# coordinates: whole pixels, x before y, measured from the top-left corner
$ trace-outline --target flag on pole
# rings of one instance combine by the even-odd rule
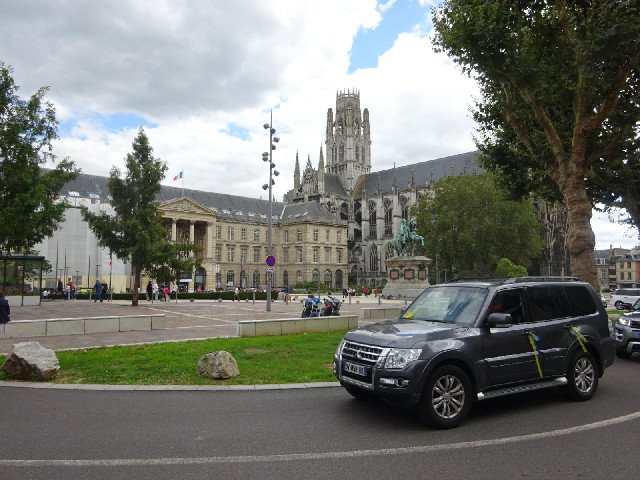
[[[109,262],[109,266],[112,266],[112,254],[111,251],[109,255],[110,258]]]
[[[183,171],[182,171],[172,179],[175,181],[179,179],[183,178]]]

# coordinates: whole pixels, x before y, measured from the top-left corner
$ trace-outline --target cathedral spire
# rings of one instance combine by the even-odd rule
[[[321,144],[320,149],[320,153],[318,167],[318,192],[324,195],[325,191],[325,175],[324,160],[322,146]]]
[[[298,152],[297,150],[296,155],[294,174],[294,191],[298,191],[300,188],[300,166],[299,161]]]

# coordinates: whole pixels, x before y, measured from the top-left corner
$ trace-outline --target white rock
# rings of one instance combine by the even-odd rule
[[[47,381],[59,376],[60,370],[59,362],[54,351],[43,347],[37,342],[21,342],[13,345],[2,366],[2,370],[6,372],[10,378],[17,379]]]
[[[197,367],[197,374],[214,379],[226,379],[240,375],[240,373],[236,362],[233,356],[229,353],[225,351],[219,351],[215,352],[209,353],[199,359]]]

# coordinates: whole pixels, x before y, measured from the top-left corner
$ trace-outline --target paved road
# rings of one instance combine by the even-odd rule
[[[399,409],[386,402],[362,402],[351,398],[341,387],[254,391],[172,391],[166,392],[73,390],[2,387],[0,419],[4,436],[0,446],[0,479],[73,479],[130,478],[159,480],[181,478],[196,479],[225,478],[294,479],[459,478],[492,479],[532,478],[636,479],[640,463],[637,453],[640,449],[640,356],[618,361],[605,373],[596,396],[586,403],[568,402],[558,390],[544,390],[477,403],[467,421],[456,430],[434,431],[420,424],[412,413]]]
[[[299,318],[302,310],[301,301],[293,301],[287,304],[281,301],[272,302],[270,312],[266,312],[266,302],[199,301],[193,302],[182,300],[178,302],[153,302],[141,301],[139,307],[132,307],[129,302],[122,301],[97,303],[86,301],[58,301],[45,301],[39,306],[13,308],[11,313],[12,321],[21,320],[88,317],[118,315],[133,315],[161,313],[166,315],[166,330],[124,332],[77,335],[0,339],[0,354],[7,354],[13,344],[22,341],[38,341],[41,345],[54,350],[151,342],[172,341],[235,336],[237,321],[242,320],[250,320],[292,318]],[[372,296],[352,299],[351,303],[345,302],[340,311],[344,314],[357,314],[361,308],[378,307],[378,300]],[[404,301],[383,300],[382,306],[404,305]]]

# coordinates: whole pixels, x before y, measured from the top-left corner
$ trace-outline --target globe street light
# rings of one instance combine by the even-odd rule
[[[269,144],[270,144],[269,151],[262,154],[262,160],[265,162],[269,162],[269,183],[262,186],[263,190],[268,190],[269,200],[269,213],[267,225],[267,256],[271,256],[271,250],[272,244],[271,240],[272,222],[272,187],[274,184],[273,175],[278,176],[279,172],[273,169],[276,167],[272,160],[272,153],[277,147],[273,144],[279,142],[279,138],[274,136],[276,131],[272,126],[272,112],[271,110],[270,119],[270,123],[263,125],[264,129],[268,129],[270,137]],[[271,272],[267,269],[267,296],[266,311],[271,312]]]

